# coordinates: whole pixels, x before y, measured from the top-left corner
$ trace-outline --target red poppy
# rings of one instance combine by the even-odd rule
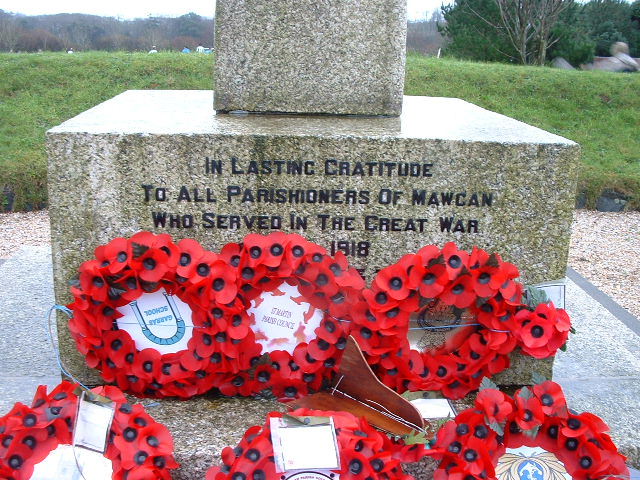
[[[79,285],[82,292],[94,299],[101,302],[107,300],[108,296],[109,286],[107,279],[105,277],[105,272],[98,260],[92,260],[82,264],[79,270]]]
[[[186,280],[191,279],[194,283],[198,283],[199,278],[205,277],[205,275],[199,275],[203,269],[200,265],[207,265],[213,263],[217,258],[217,254],[204,249],[200,243],[192,239],[182,239],[178,244],[180,254],[176,270],[176,274]]]
[[[238,395],[247,396],[252,395],[255,391],[256,384],[251,378],[249,374],[245,372],[238,372],[240,373],[228,375],[225,380],[219,388],[220,392],[224,395],[229,396],[234,396]]]
[[[285,249],[283,244],[286,240],[286,235],[280,232],[275,232],[267,236],[255,233],[251,233],[245,236],[243,243],[243,249],[247,254],[246,258],[248,266],[254,266],[258,264],[262,264],[271,267],[275,267],[279,265],[282,260]],[[276,255],[270,250],[275,249]]]
[[[426,263],[416,263],[409,273],[410,284],[413,288],[417,288],[418,292],[422,297],[430,299],[437,298],[442,292],[449,281],[447,270],[443,262],[439,263],[431,261]]]
[[[348,287],[356,290],[360,290],[364,288],[365,284],[364,280],[357,270],[350,266],[346,256],[341,251],[337,251],[333,259],[333,262],[329,261],[329,267],[334,275],[336,284],[342,287]]]
[[[177,247],[171,243],[172,247],[171,249],[160,235],[156,237],[149,232],[141,232],[130,239],[131,257],[129,264],[137,273],[140,279],[146,282],[154,283],[159,282],[162,277],[168,272],[176,267],[178,260]]]
[[[487,421],[487,424],[503,424],[514,411],[514,407],[513,403],[509,397],[498,390],[490,389],[480,390],[477,396],[475,402],[476,407],[482,411]]]
[[[441,253],[444,258],[444,262],[450,279],[454,279],[469,265],[469,255],[466,251],[458,249],[457,245],[453,242],[448,242],[442,249]]]
[[[211,280],[210,285],[210,298],[214,299],[216,303],[225,304],[230,303],[236,296],[238,292],[236,281],[237,277],[235,269],[231,269],[226,262],[220,261],[215,261],[210,267],[210,276]]]
[[[524,352],[536,358],[545,358],[554,354],[560,347],[566,343],[570,328],[570,321],[568,316],[564,310],[556,310],[553,305],[541,304],[532,312],[526,309],[519,311],[516,315],[516,321],[520,323],[520,328],[515,332],[518,338],[521,343],[521,347]]]
[[[113,275],[119,273],[127,268],[128,266],[127,262],[129,254],[129,247],[127,239],[123,238],[115,238],[105,245],[97,247],[95,250],[95,256],[101,264],[106,266],[108,272]]]
[[[565,398],[562,389],[559,384],[551,381],[546,381],[544,382],[533,386],[533,391],[535,395],[540,401],[544,413],[548,416],[558,416],[564,418],[567,416],[567,407]]]
[[[476,297],[473,287],[473,278],[468,274],[463,274],[447,285],[439,297],[443,302],[461,309],[468,307],[475,301]]]
[[[517,392],[515,397],[516,411],[515,421],[520,428],[524,431],[530,430],[542,424],[544,420],[544,413],[540,401],[533,395],[529,389],[525,387]]]
[[[404,268],[400,262],[394,265],[384,268],[376,275],[374,282],[375,288],[388,292],[389,296],[396,300],[403,300],[410,294],[410,283],[408,274],[406,268]],[[406,261],[408,259],[415,258],[415,256],[406,256],[402,258]]]

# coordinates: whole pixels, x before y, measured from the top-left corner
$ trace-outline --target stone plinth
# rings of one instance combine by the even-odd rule
[[[175,458],[181,464],[179,468],[172,471],[172,479],[177,480],[185,480],[204,479],[207,471],[214,465],[222,465],[220,454],[223,448],[227,446],[235,447],[239,443],[247,429],[254,425],[264,425],[268,412],[275,411],[288,411],[284,404],[271,400],[240,398],[220,398],[212,396],[206,396],[185,401],[176,400],[142,401],[147,407],[147,412],[157,421],[167,426],[172,434],[175,444]],[[437,465],[436,461],[428,457],[417,463],[403,464],[403,469],[418,480],[430,480]]]
[[[406,32],[406,0],[270,0],[218,0],[216,6],[216,84],[215,109],[219,111],[234,111],[350,114],[371,115],[399,115],[401,111],[404,76]]]
[[[173,400],[143,401],[149,414],[157,421],[167,426],[173,436],[175,445],[175,458],[182,465],[172,473],[172,479],[180,480],[204,479],[208,469],[215,465],[221,465],[220,452],[227,446],[235,447],[242,438],[246,430],[255,425],[263,425],[268,413],[272,411],[287,411],[286,406],[278,401],[249,398],[233,398],[206,396],[185,401]]]
[[[454,241],[467,250],[475,245],[498,253],[518,266],[525,282],[535,283],[564,277],[570,234],[579,147],[573,142],[456,99],[417,97],[405,97],[402,117],[389,118],[265,115],[214,115],[211,91],[128,91],[48,131],[50,209],[56,298],[59,303],[69,302],[68,283],[81,263],[92,258],[95,247],[119,236],[129,236],[140,230],[170,233],[177,240],[190,236],[215,251],[230,241],[240,241],[248,232],[296,231],[333,252],[340,250],[370,280],[375,271],[426,244]],[[98,380],[84,367],[63,321],[60,327],[60,347],[66,363],[86,381]],[[530,369],[516,367],[517,376],[506,383],[530,382]]]

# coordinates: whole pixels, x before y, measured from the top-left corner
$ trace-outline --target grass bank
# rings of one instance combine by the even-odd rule
[[[596,198],[605,190],[615,190],[630,197],[632,208],[640,209],[640,74],[617,74],[595,71],[569,71],[550,68],[515,66],[491,63],[479,63],[446,59],[437,59],[409,54],[405,92],[409,95],[424,95],[462,98],[473,103],[575,141],[581,145],[583,167],[580,172],[579,190],[587,195],[588,206],[594,207]]]
[[[598,72],[577,72],[428,58],[417,55],[408,55],[406,93],[412,95],[448,96],[460,98],[574,140],[582,145],[584,167],[581,172],[581,190],[587,192],[590,203],[605,189],[614,189],[631,197],[633,206],[640,207],[640,75],[609,74]],[[88,52],[71,55],[62,53],[24,54],[0,54],[0,199],[0,211],[11,203],[13,209],[37,208],[46,204],[46,156],[44,148],[44,131],[127,89],[211,89],[213,56],[198,55]]]

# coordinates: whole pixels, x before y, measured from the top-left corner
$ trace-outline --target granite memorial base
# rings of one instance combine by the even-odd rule
[[[401,113],[404,81],[407,10],[406,0],[368,0],[364,2],[340,0],[218,0],[216,4],[216,82],[215,109],[221,111],[283,112],[374,115],[397,115]]]
[[[235,447],[241,439],[245,431],[252,426],[264,424],[267,414],[272,411],[288,411],[286,406],[273,400],[238,398],[220,398],[208,396],[191,399],[187,402],[179,400],[162,400],[158,401],[144,400],[148,412],[157,421],[167,426],[173,435],[175,442],[175,458],[181,464],[179,469],[172,472],[172,479],[180,480],[204,479],[207,471],[214,465],[221,465],[220,454],[223,448],[228,446]],[[427,457],[419,462],[402,465],[404,472],[414,476],[416,480],[431,480],[438,462],[434,459]],[[460,403],[460,410],[467,408]]]
[[[141,230],[170,233],[176,240],[190,236],[214,251],[231,241],[240,241],[248,232],[268,233],[275,230],[298,232],[332,252],[342,251],[370,282],[375,272],[427,244],[454,241],[467,250],[475,245],[499,254],[519,267],[523,281],[531,284],[564,277],[568,252],[579,147],[571,141],[456,99],[405,96],[403,113],[399,118],[375,117],[257,115],[214,114],[211,91],[128,91],[48,131],[50,209],[56,301],[62,304],[70,302],[68,283],[81,263],[93,258],[93,249],[119,236],[129,236]],[[60,349],[65,362],[85,383],[100,383],[98,375],[85,367],[66,326],[66,320],[59,318]],[[529,384],[534,369],[550,377],[551,362],[515,360],[513,369],[500,377],[502,383]]]

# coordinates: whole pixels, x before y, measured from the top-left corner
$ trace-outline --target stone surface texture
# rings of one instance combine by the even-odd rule
[[[118,236],[129,236],[140,230],[171,233],[176,240],[190,236],[214,251],[231,241],[240,241],[248,233],[243,216],[257,224],[262,215],[268,228],[275,217],[280,217],[283,230],[288,231],[290,214],[308,219],[308,228],[298,232],[331,250],[339,242],[368,242],[368,256],[351,255],[347,258],[370,280],[375,271],[428,244],[454,241],[467,250],[475,245],[498,253],[518,266],[524,281],[534,283],[564,277],[570,235],[578,146],[573,142],[456,99],[406,97],[403,115],[398,118],[308,117],[277,115],[214,115],[209,91],[128,91],[48,131],[50,209],[56,297],[61,304],[70,301],[67,283],[82,262],[93,258],[94,248]],[[359,175],[324,175],[327,161],[336,172],[338,161],[349,170],[358,163],[428,165],[429,177],[399,176],[397,171]],[[257,199],[258,189],[268,192],[272,189],[339,192],[336,203],[280,203]],[[310,162],[314,174],[303,175],[248,173],[250,162],[276,161]],[[491,205],[420,205],[412,200],[414,190],[426,192],[426,197],[452,193],[468,201],[474,193],[492,196]],[[60,331],[60,349],[77,372],[83,363],[62,321]],[[353,230],[322,229],[318,215],[353,218]],[[441,231],[441,219],[460,219],[466,230],[469,220],[477,221],[478,233]],[[170,214],[192,217],[192,228],[171,228]],[[369,202],[352,204],[344,201],[347,191],[368,192]],[[253,203],[243,202],[240,196],[227,197],[230,185],[256,196]],[[396,205],[379,202],[381,191],[399,192]],[[380,219],[398,219],[399,231],[380,230]],[[404,231],[408,219],[423,222],[423,231]],[[228,229],[230,215],[240,215],[242,227]],[[165,227],[155,227],[153,216],[167,214]],[[156,187],[166,188],[166,201],[156,201]],[[220,172],[206,172],[212,161],[219,162]],[[183,186],[192,201],[178,200]],[[243,173],[232,173],[233,158]],[[146,202],[144,185],[153,186]],[[194,189],[198,189],[201,202],[196,202]],[[531,381],[528,373],[522,383]]]
[[[628,457],[628,463],[635,468],[640,468],[640,420],[638,416],[640,393],[640,337],[572,281],[567,280],[567,306],[576,334],[570,336],[566,351],[557,354],[553,370],[553,379],[562,385],[570,407],[579,412],[588,411],[600,416],[611,428],[610,435],[621,452]]]
[[[166,425],[175,439],[175,458],[181,464],[180,468],[172,473],[172,479],[179,480],[204,479],[207,470],[214,465],[221,465],[220,452],[227,446],[236,447],[247,429],[255,425],[263,425],[269,412],[274,411],[287,411],[286,406],[273,400],[247,398],[204,396],[187,401],[177,400],[144,401],[148,412],[156,420]]]
[[[402,107],[405,60],[406,26],[406,0],[369,0],[365,2],[344,0],[218,0],[216,6],[216,84],[215,109],[221,111],[234,111],[350,114],[369,115],[399,115]]]
[[[37,385],[44,384],[55,386],[61,381],[60,373],[51,339],[47,322],[47,312],[54,302],[50,248],[46,246],[30,246],[24,248],[16,255],[0,265],[0,321],[4,334],[0,336],[0,412],[0,416],[8,412],[16,401],[30,404]],[[51,318],[51,333],[54,343],[57,339],[55,316]]]

